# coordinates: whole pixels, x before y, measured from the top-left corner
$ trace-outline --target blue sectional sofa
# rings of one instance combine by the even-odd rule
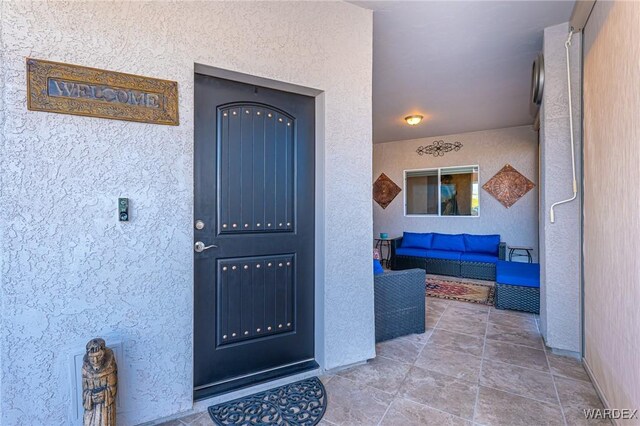
[[[495,281],[496,276],[496,263],[500,260],[504,260],[506,253],[506,243],[501,242],[501,235],[486,235],[423,233],[404,232],[403,237],[392,240],[391,249],[391,267],[395,270],[418,268],[426,269],[426,273],[489,280]]]

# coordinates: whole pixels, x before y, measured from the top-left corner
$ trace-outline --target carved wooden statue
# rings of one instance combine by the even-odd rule
[[[105,346],[105,341],[99,337],[88,342],[86,346],[86,353],[83,359],[82,376],[83,398],[84,413],[83,426],[116,426],[116,406],[115,399],[117,391],[117,367],[113,351]]]

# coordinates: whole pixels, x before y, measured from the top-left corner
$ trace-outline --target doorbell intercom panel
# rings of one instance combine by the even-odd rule
[[[119,221],[129,221],[129,202],[128,198],[119,198],[118,201]]]

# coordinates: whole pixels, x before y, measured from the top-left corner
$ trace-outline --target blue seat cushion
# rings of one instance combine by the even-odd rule
[[[466,252],[461,254],[460,260],[463,261],[478,262],[491,263],[495,264],[499,260],[498,256],[484,253],[470,253]]]
[[[373,271],[374,275],[380,275],[384,273],[384,270],[379,260],[377,259],[373,259]]]
[[[420,233],[404,232],[401,247],[406,248],[415,248],[430,249],[432,242],[432,233]]]
[[[464,238],[462,234],[452,235],[444,234],[440,234],[434,233],[432,239],[431,248],[435,250],[440,250],[458,252],[464,252],[465,250]]]
[[[408,248],[402,247],[397,249],[396,250],[396,254],[399,255],[407,256],[420,257],[425,257],[426,259],[427,254],[427,250],[425,249],[413,248]]]
[[[500,284],[504,284],[529,287],[540,287],[540,265],[533,263],[498,261],[496,265],[496,281]]]
[[[494,255],[498,255],[500,241],[501,239],[500,235],[476,235],[464,234],[464,238],[465,250],[467,252],[480,253],[484,253]]]
[[[451,260],[459,261],[462,253],[456,251],[434,250],[427,250],[426,256],[430,258],[440,259]]]

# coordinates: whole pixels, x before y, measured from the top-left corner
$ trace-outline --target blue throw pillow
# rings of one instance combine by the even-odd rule
[[[404,232],[401,247],[406,248],[415,248],[430,249],[432,242],[432,233],[422,233]]]
[[[500,235],[476,235],[464,234],[464,240],[466,252],[479,253],[484,253],[492,255],[498,255],[500,240],[501,239]]]
[[[374,275],[379,275],[384,273],[384,270],[379,260],[377,259],[373,259],[373,271]]]
[[[451,235],[449,234],[440,234],[434,233],[432,243],[432,249],[437,250],[464,252],[465,248],[464,239],[462,234]]]

